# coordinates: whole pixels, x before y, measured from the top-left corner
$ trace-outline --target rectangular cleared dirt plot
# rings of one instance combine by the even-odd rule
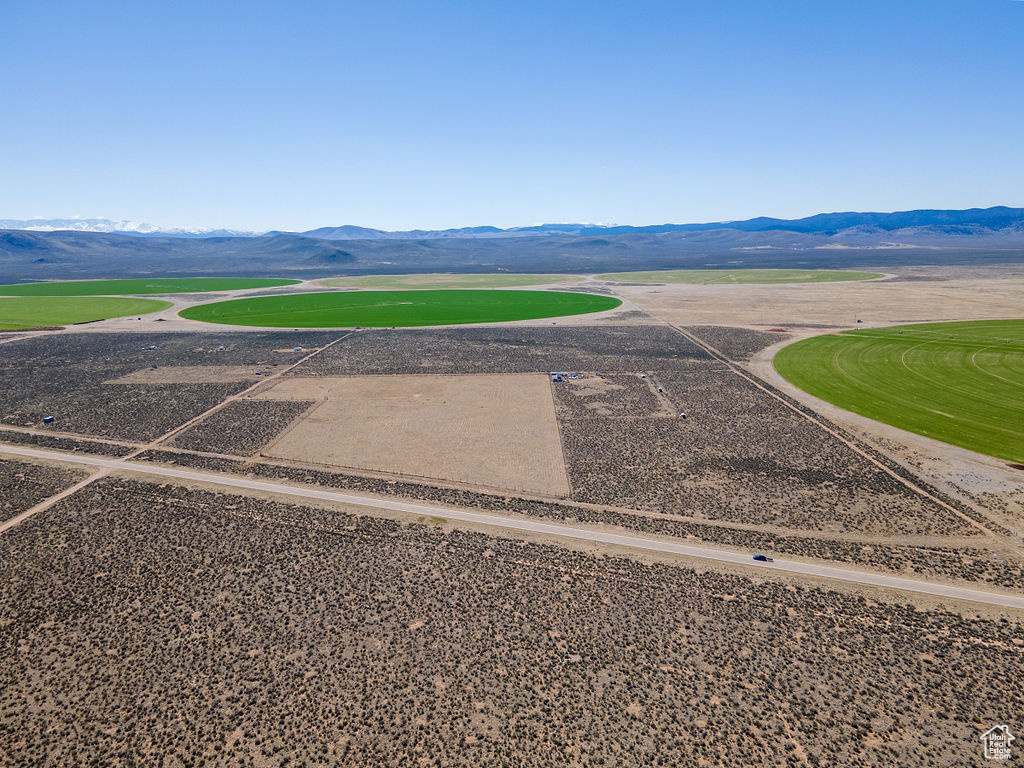
[[[319,403],[277,441],[264,449],[263,455],[277,458],[452,481],[563,497],[569,493],[548,375],[544,374],[507,375],[423,376],[417,375],[296,378],[284,379],[258,397],[277,400],[311,400]]]

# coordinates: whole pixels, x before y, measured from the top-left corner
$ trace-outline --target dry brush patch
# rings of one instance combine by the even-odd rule
[[[256,400],[245,399],[233,401],[200,422],[174,437],[171,442],[178,447],[201,451],[246,456],[255,455],[312,406],[314,402],[306,400]]]
[[[979,504],[969,504],[944,492],[875,447],[858,438],[842,427],[764,381],[757,378],[759,385],[800,412],[808,415],[837,435],[854,444],[867,455],[893,472],[967,517],[979,523],[994,533],[1008,537],[1014,537],[1014,532],[991,519],[978,508]],[[982,502],[981,509],[986,508]]]
[[[10,519],[52,496],[70,487],[87,476],[88,472],[75,468],[61,467],[49,464],[34,463],[4,458],[0,458],[0,522]]]
[[[291,351],[292,346],[315,347],[333,340],[338,334],[278,332],[273,333],[147,334],[73,334],[24,339],[4,345],[4,353],[0,358],[0,422],[18,426],[39,425],[45,416],[56,416],[55,429],[111,438],[145,441],[157,437],[250,385],[245,381],[206,383],[183,381],[161,384],[113,384],[107,383],[148,369],[172,367],[249,366],[258,371],[273,371],[276,367],[297,361],[301,354]]]
[[[94,440],[83,440],[72,437],[34,432],[24,432],[0,427],[0,443],[19,444],[42,448],[73,452],[78,452],[117,457],[126,455],[134,450],[133,446]]]
[[[510,495],[440,487],[417,482],[363,476],[340,472],[282,465],[266,461],[247,461],[179,452],[152,450],[139,455],[140,460],[175,465],[213,472],[221,472],[415,501],[425,501],[465,509],[517,514],[565,523],[601,524],[652,535],[685,539],[689,542],[736,547],[750,551],[789,555],[855,564],[909,576],[938,577],[958,581],[984,583],[1016,590],[1024,581],[1024,561],[977,548],[880,544],[729,527],[711,523],[646,515],[620,510],[522,498]]]
[[[770,332],[758,331],[750,329],[721,326],[693,326],[685,329],[718,350],[731,359],[741,361],[746,361],[762,350],[787,339],[790,335],[780,330]]]
[[[975,759],[979,724],[1004,722],[1024,706],[1021,624],[915,608],[896,599],[881,604],[847,594],[667,565],[590,555],[550,546],[265,501],[110,478],[66,500],[0,539],[0,622],[0,758],[8,766],[131,764],[257,766],[308,765],[781,765],[948,765]]]
[[[669,328],[661,326],[609,326],[605,327],[521,327],[426,330],[362,330],[296,369],[295,375],[321,376],[438,373],[442,374],[505,373],[575,370],[606,371],[673,370],[693,359],[709,359],[707,353]]]
[[[570,380],[554,387],[567,464],[575,500],[723,521],[825,531],[888,534],[975,535],[979,530],[939,505],[914,492],[832,436],[716,362],[692,362],[682,371],[658,372],[644,381],[634,376],[611,377],[617,386],[595,389],[590,379]],[[649,385],[657,384],[674,407],[668,413],[656,409]]]

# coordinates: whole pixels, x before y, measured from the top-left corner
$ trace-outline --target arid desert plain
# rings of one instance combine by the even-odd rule
[[[947,766],[979,763],[978,735],[988,726],[1024,720],[1024,466],[847,411],[791,384],[774,366],[775,353],[804,338],[919,323],[1015,319],[1024,310],[1024,267],[899,267],[864,281],[763,284],[644,283],[588,277],[530,288],[616,298],[618,307],[583,314],[429,327],[265,328],[189,320],[178,312],[214,300],[352,288],[306,283],[285,288],[166,295],[160,311],[50,330],[13,330],[0,335],[0,766],[737,766]]]

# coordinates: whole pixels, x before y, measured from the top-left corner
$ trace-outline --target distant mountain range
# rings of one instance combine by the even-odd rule
[[[415,240],[449,238],[485,238],[563,235],[588,236],[603,236],[625,234],[655,234],[725,230],[753,232],[768,231],[788,231],[806,233],[835,233],[845,229],[859,228],[869,230],[891,231],[915,227],[937,227],[960,234],[997,231],[1011,228],[1024,229],[1024,209],[999,206],[985,209],[947,210],[918,210],[890,213],[866,213],[850,212],[821,214],[794,220],[760,217],[746,220],[725,222],[634,226],[579,224],[547,224],[506,229],[486,226],[441,230],[386,231],[355,226],[326,227],[293,234],[330,240],[385,239]]]
[[[1024,230],[1024,208],[999,207],[950,210],[927,209],[888,213],[868,212],[825,213],[798,219],[782,219],[762,217],[738,221],[640,226],[581,224],[547,224],[502,229],[491,225],[440,230],[411,230],[391,231],[348,225],[321,228],[300,232],[271,231],[262,233],[222,229],[164,229],[148,224],[123,220],[97,219],[60,219],[0,220],[0,229],[38,231],[71,231],[148,236],[185,237],[244,237],[294,235],[326,240],[416,240],[550,236],[604,236],[626,234],[656,234],[726,230],[749,232],[780,231],[833,234],[850,229],[869,231],[891,231],[922,227],[953,234],[981,234],[1005,230]]]
[[[351,226],[316,229],[302,233],[168,232],[138,224],[136,231],[123,229],[131,223],[100,220],[30,220],[31,228],[8,226],[16,222],[0,220],[0,282],[61,278],[146,275],[292,275],[314,277],[330,275],[448,271],[487,272],[597,272],[676,268],[797,267],[817,268],[876,267],[916,264],[1024,263],[1024,209],[997,207],[957,211],[921,210],[893,213],[828,213],[795,220],[761,218],[732,222],[631,227],[561,224],[506,229],[478,227],[451,230],[390,232]],[[73,230],[60,229],[66,221],[78,224]],[[84,226],[105,227],[112,231],[84,230]]]
[[[145,223],[126,220],[114,220],[102,218],[83,218],[53,219],[36,218],[32,219],[0,219],[0,230],[19,230],[48,232],[59,231],[71,231],[144,236],[199,237],[234,236],[252,236],[256,233],[225,229],[188,229],[184,228],[164,229]]]

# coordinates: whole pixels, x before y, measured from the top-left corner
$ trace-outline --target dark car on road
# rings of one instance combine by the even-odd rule
[[[773,558],[762,554],[757,555],[753,556],[753,560],[763,562],[773,562]]]

